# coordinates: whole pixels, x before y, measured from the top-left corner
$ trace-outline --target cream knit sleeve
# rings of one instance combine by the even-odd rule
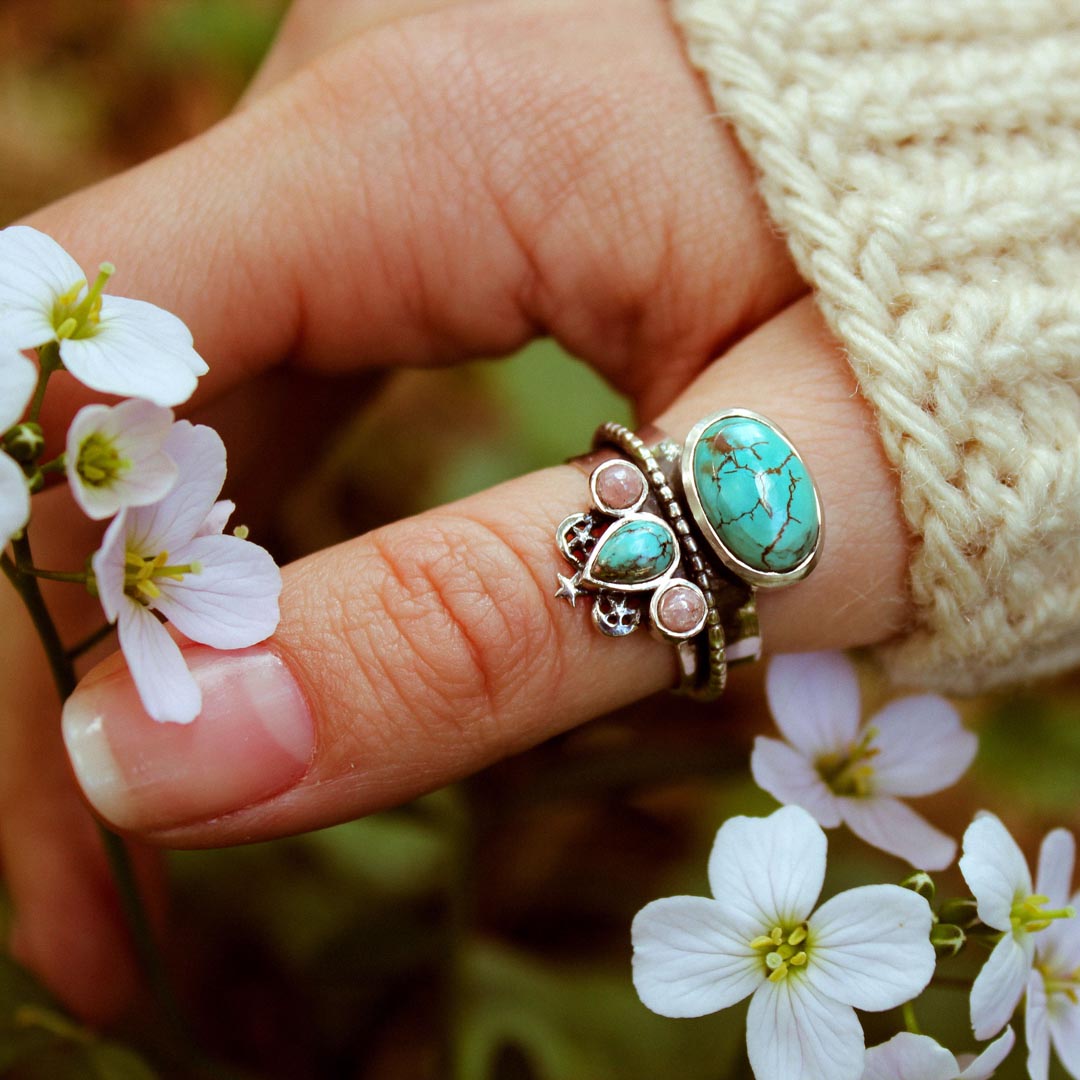
[[[909,636],[882,651],[896,680],[963,694],[1080,664],[1080,0],[673,0],[694,61],[705,72],[721,116],[731,122],[759,173],[762,194],[835,335],[844,343],[862,392],[876,410],[886,452],[898,471],[904,513],[916,540],[909,581],[918,620]]]

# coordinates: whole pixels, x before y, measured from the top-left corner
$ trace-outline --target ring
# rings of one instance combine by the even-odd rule
[[[582,594],[591,598],[593,624],[605,635],[622,638],[646,622],[653,635],[676,646],[680,670],[679,691],[707,701],[721,696],[729,663],[758,659],[761,649],[755,602],[756,588],[785,585],[807,576],[819,558],[823,537],[823,517],[817,489],[800,455],[776,424],[757,413],[737,409],[711,415],[693,426],[684,446],[663,437],[652,447],[624,426],[608,422],[596,431],[594,446],[611,448],[624,456],[588,457],[577,462],[589,468],[590,508],[567,516],[555,533],[559,551],[575,571],[559,575],[556,595],[574,606]]]

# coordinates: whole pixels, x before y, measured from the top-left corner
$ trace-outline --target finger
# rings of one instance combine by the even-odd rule
[[[192,646],[185,653],[203,690],[204,712],[187,728],[149,722],[119,657],[96,669],[65,710],[64,735],[83,789],[98,812],[122,828],[180,845],[227,843],[303,830],[372,811],[440,785],[582,721],[673,683],[673,650],[641,634],[616,642],[595,633],[588,618],[553,598],[555,571],[562,567],[552,542],[557,522],[586,502],[580,471],[567,466],[546,470],[307,558],[287,569],[281,628],[268,645],[232,655]],[[896,631],[905,616],[903,577],[905,535],[898,516],[894,485],[865,402],[855,393],[849,369],[811,306],[803,302],[768,324],[709,369],[660,423],[681,437],[697,418],[727,405],[760,409],[789,431],[817,479],[829,521],[822,562],[811,577],[786,592],[759,597],[765,640],[772,650],[845,646],[879,640]]]
[[[507,3],[450,8],[360,34],[191,143],[32,216],[29,222],[59,238],[86,267],[108,258],[120,268],[111,287],[167,307],[188,323],[211,366],[203,391],[211,394],[287,357],[329,371],[383,363],[422,363],[509,352],[539,332],[550,332],[655,412],[686,384],[707,356],[791,300],[803,287],[757,199],[746,164],[712,109],[658,0],[511,0]]]
[[[364,0],[360,3],[348,0],[294,0],[287,11],[272,47],[245,93],[245,101],[259,96],[332,47],[362,32],[418,15],[475,1],[471,0]]]

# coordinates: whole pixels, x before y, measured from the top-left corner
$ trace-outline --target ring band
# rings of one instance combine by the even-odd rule
[[[668,522],[676,534],[692,579],[702,594],[706,608],[704,627],[700,632],[704,635],[707,652],[703,663],[693,639],[678,642],[680,677],[679,692],[703,700],[713,700],[721,695],[726,685],[727,672],[726,639],[716,598],[716,581],[701,552],[673,488],[672,480],[661,467],[661,463],[641,438],[624,426],[616,423],[605,423],[594,434],[594,445],[608,443],[623,451],[644,473],[653,487]],[[662,460],[667,463],[678,462],[678,445],[665,439],[658,444]]]
[[[779,427],[758,413],[736,409],[708,416],[693,427],[684,446],[657,434],[654,446],[619,423],[602,424],[594,436],[594,448],[609,447],[623,456],[594,453],[576,461],[589,475],[590,509],[564,518],[557,531],[558,550],[576,570],[572,575],[559,574],[558,596],[574,606],[582,593],[591,596],[593,624],[606,635],[621,638],[646,621],[654,634],[676,646],[680,672],[679,691],[702,700],[714,700],[723,692],[728,664],[758,659],[761,649],[755,602],[756,588],[784,585],[804,578],[817,563],[823,540],[823,517],[817,489],[800,455]]]

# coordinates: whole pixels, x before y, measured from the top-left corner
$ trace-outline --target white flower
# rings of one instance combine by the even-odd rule
[[[866,1055],[866,1066],[862,1080],[988,1080],[1010,1053],[1015,1043],[1015,1035],[1010,1027],[977,1057],[964,1055],[968,1059],[966,1064],[928,1036],[900,1033],[884,1044],[868,1049]]]
[[[802,806],[826,829],[845,823],[861,839],[924,870],[940,870],[951,864],[957,843],[931,825],[897,797],[926,795],[949,787],[966,771],[977,750],[977,737],[964,730],[952,704],[937,695],[908,696],[889,703],[860,728],[861,708],[857,674],[851,661],[839,651],[778,656],[771,662],[766,676],[769,707],[786,742],[762,736],[756,739],[750,765],[755,782],[782,803]]]
[[[131,399],[112,407],[101,405],[86,406],[77,413],[68,429],[66,451],[66,471],[73,496],[87,515],[94,520],[108,519],[125,506],[145,506],[162,499],[176,481],[177,467],[162,448],[173,422],[173,411],[139,399]]]
[[[58,243],[39,231],[23,225],[0,230],[0,335],[20,349],[37,348],[56,341],[66,370],[91,389],[120,396],[143,398],[165,407],[185,402],[195,389],[197,378],[209,369],[194,349],[190,332],[178,318],[150,303],[101,293],[114,268],[104,263],[94,283],[88,287],[86,274]]]
[[[220,649],[243,649],[271,635],[279,619],[280,572],[267,551],[235,536],[221,535],[230,509],[215,502],[225,477],[225,448],[214,430],[182,421],[173,426],[163,448],[179,469],[176,484],[166,497],[154,505],[122,510],[110,525],[92,564],[102,605],[110,621],[118,621],[119,640],[145,709],[156,720],[186,723],[196,718],[201,708],[200,690],[185,666],[180,648],[153,612],[160,612],[187,638]]]
[[[932,976],[936,958],[929,937],[933,915],[924,897],[894,885],[865,886],[841,893],[813,911],[822,886],[826,864],[826,834],[803,809],[786,806],[766,818],[733,817],[719,829],[709,861],[709,882],[715,899],[683,895],[654,901],[638,912],[633,924],[634,984],[641,999],[651,1010],[669,1017],[695,1017],[726,1008],[752,994],[747,1023],[747,1049],[757,1080],[860,1080],[864,1059],[864,1038],[854,1008],[876,1011],[897,1007],[922,991]]]
[[[1080,1080],[1080,919],[1056,920],[1037,936],[1034,967],[1028,981],[1025,1017],[1025,1030],[1029,1053],[1027,1063],[1030,1080],[1048,1080],[1051,1043],[1067,1073]],[[1036,890],[1053,905],[1068,905],[1075,860],[1075,842],[1071,833],[1062,828],[1048,834],[1041,845],[1037,873]],[[1080,906],[1080,891],[1071,896],[1071,907]]]
[[[37,376],[35,365],[11,345],[0,344],[0,437],[19,422],[33,394]],[[30,495],[23,469],[5,453],[0,452],[0,551],[28,521],[30,514]]]
[[[1012,1016],[1032,972],[1035,949],[1035,934],[1048,928],[1054,920],[1071,916],[1071,909],[1047,910],[1048,896],[1034,892],[1027,862],[1015,841],[998,818],[990,813],[982,813],[973,821],[964,834],[960,869],[976,901],[979,919],[987,926],[1003,934],[973,983],[970,1004],[972,1026],[977,1040],[990,1038],[1003,1028]]]

